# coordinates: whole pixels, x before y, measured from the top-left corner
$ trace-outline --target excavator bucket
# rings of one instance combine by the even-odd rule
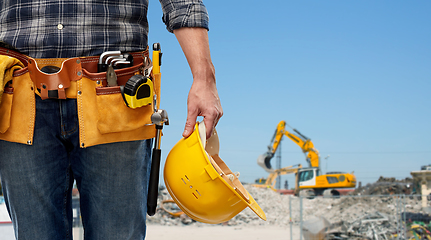
[[[274,168],[273,170],[270,163],[271,158],[272,160],[273,155],[269,153],[265,153],[265,154],[260,155],[257,160],[258,165],[264,169],[265,171],[270,173],[274,172]]]

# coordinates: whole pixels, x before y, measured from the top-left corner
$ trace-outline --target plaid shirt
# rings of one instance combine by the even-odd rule
[[[81,56],[95,56],[109,50],[134,51],[143,51],[147,45],[148,25],[147,18],[148,0],[0,0],[0,41],[17,49],[22,53],[35,58],[65,58]],[[169,32],[182,27],[203,27],[208,29],[208,17],[206,9],[201,0],[160,0],[163,11],[163,20]]]

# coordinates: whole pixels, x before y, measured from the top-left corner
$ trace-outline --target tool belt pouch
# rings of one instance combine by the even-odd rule
[[[139,140],[154,138],[156,134],[155,125],[151,125],[151,116],[154,112],[154,108],[153,104],[148,105],[133,109],[126,106],[122,96],[120,86],[110,87],[106,87],[106,73],[89,73],[84,70],[84,77],[77,82],[77,89],[78,93],[77,98],[80,132],[81,148],[104,143]],[[118,85],[124,85],[132,75],[141,73],[142,63],[140,65],[117,71],[118,81]],[[159,92],[160,86],[160,79],[154,83],[154,88]]]
[[[0,139],[12,142],[27,144],[32,144],[34,130],[35,110],[35,97],[33,85],[27,67],[14,71],[12,81],[5,88],[0,106]],[[27,64],[25,61],[20,59],[21,62]],[[4,53],[0,51],[0,55]]]
[[[4,89],[4,90],[0,107],[0,133],[3,134],[9,129],[10,125],[11,109],[13,97],[13,89],[12,87],[8,87]]]

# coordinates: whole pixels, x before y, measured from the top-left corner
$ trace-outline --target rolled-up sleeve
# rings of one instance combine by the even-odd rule
[[[201,0],[159,0],[162,6],[163,12],[163,21],[166,25],[168,31],[173,33],[173,30],[178,29],[184,27],[200,27],[204,28],[209,29],[209,19],[206,7]]]

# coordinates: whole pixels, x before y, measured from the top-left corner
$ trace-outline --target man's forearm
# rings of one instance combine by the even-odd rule
[[[216,86],[215,70],[211,60],[207,30],[204,28],[182,28],[173,31],[177,38],[187,59],[193,75],[193,83],[189,93],[187,105],[187,118],[183,135],[184,137],[188,137],[192,132],[197,116],[203,116],[206,129],[207,138],[209,138],[223,113]]]
[[[211,79],[215,81],[215,72],[214,67],[211,60],[207,30],[204,28],[181,28],[173,31],[186,57],[192,72],[194,79],[204,79],[209,80]]]

